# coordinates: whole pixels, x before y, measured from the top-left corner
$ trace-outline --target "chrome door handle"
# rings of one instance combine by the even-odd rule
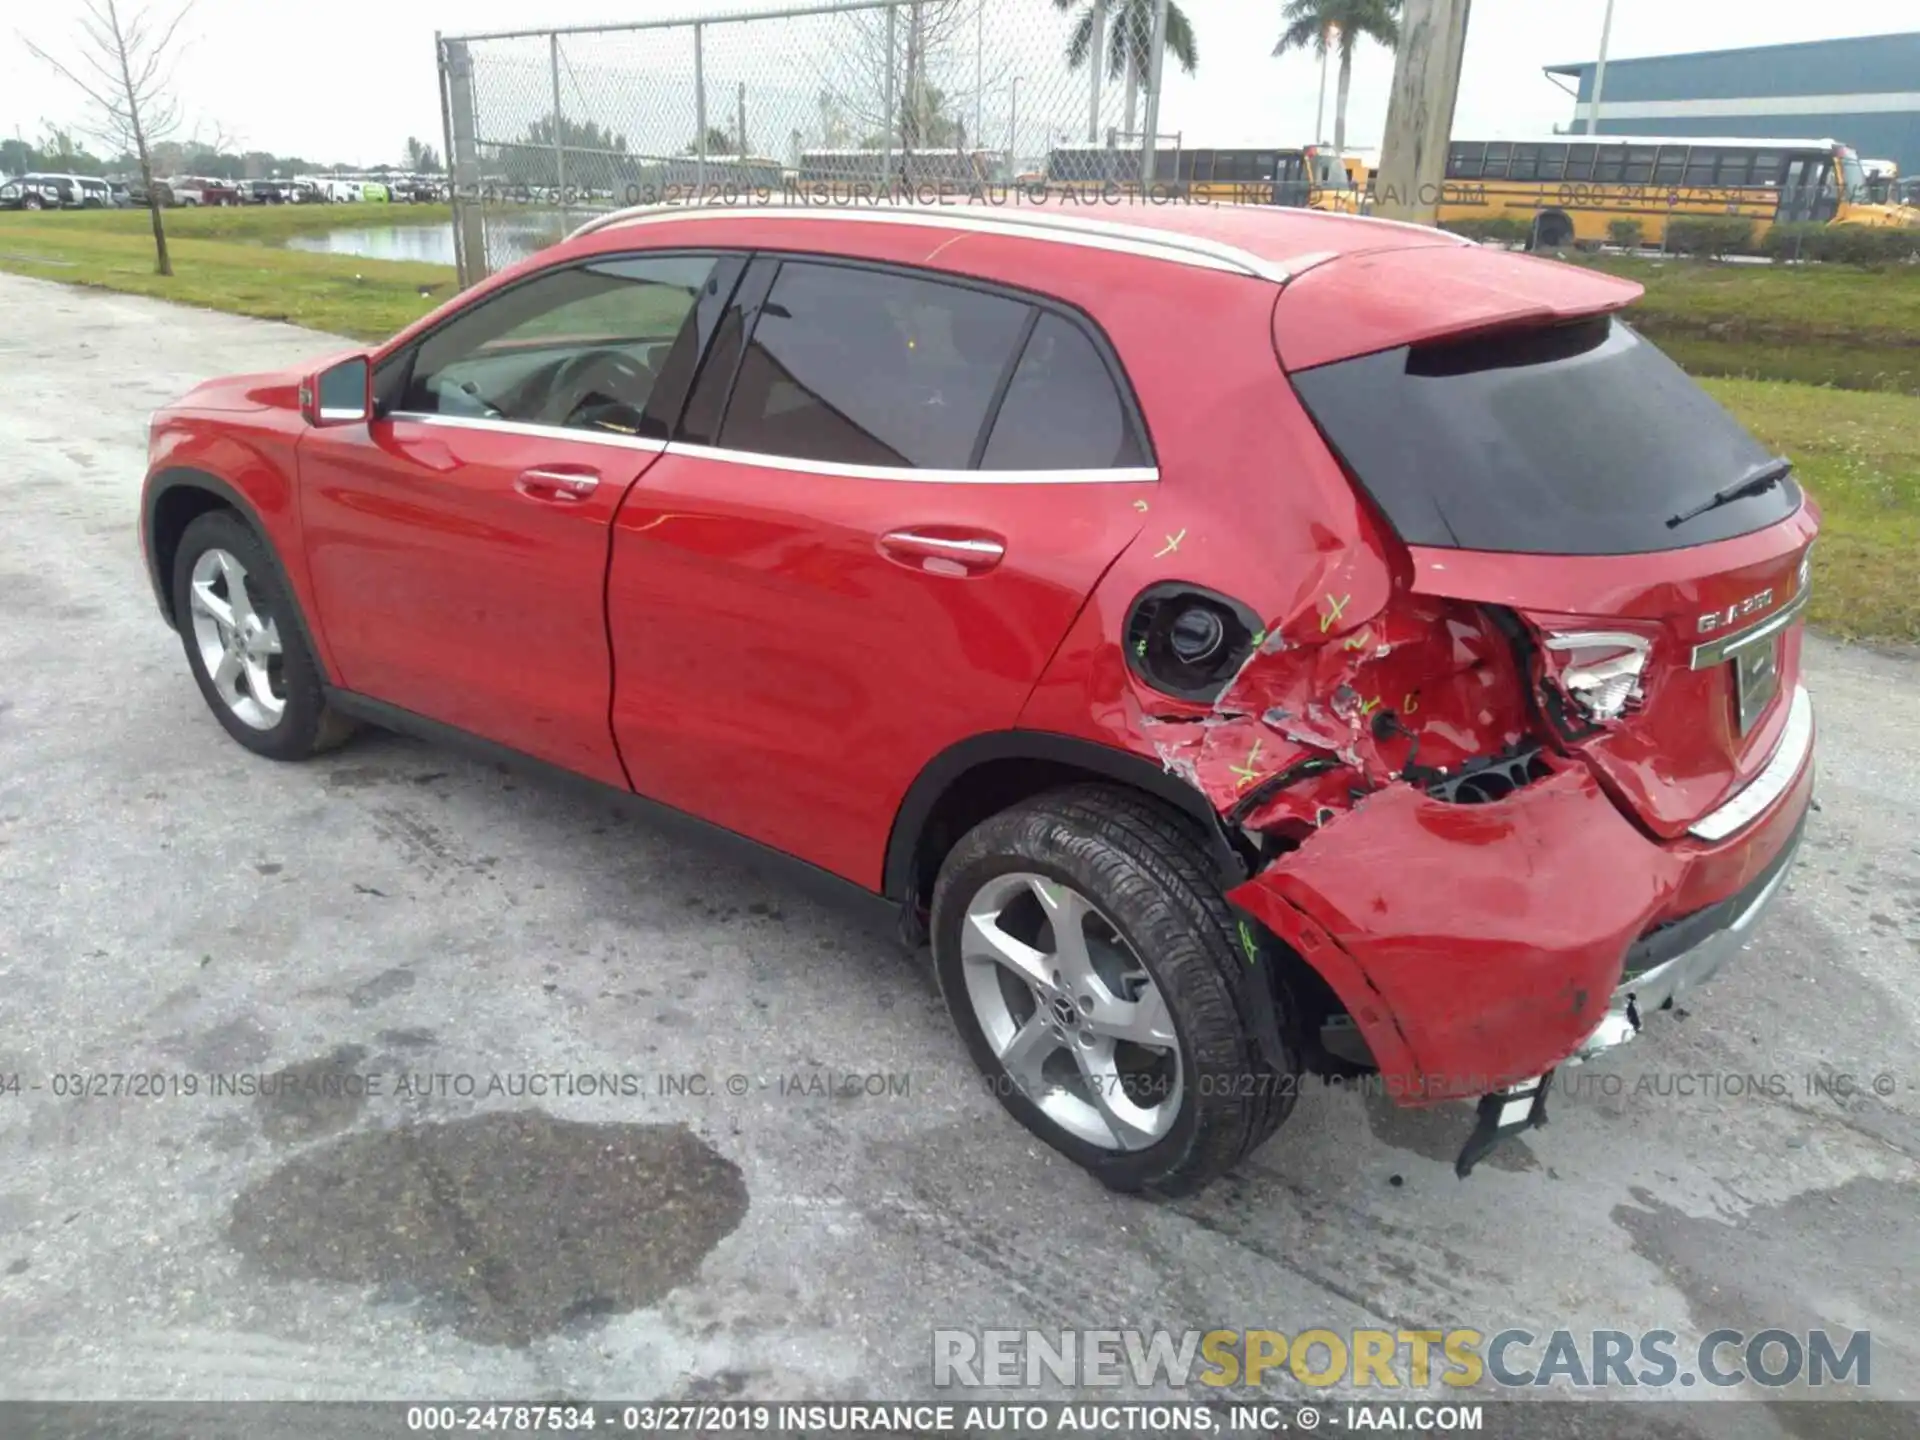
[[[520,493],[534,499],[558,501],[580,501],[593,494],[599,483],[599,476],[592,471],[554,468],[531,468],[521,473],[515,482],[515,489]]]
[[[878,543],[882,553],[891,559],[908,567],[938,574],[958,575],[983,573],[997,566],[1005,556],[1005,543],[998,537],[982,532],[945,532],[930,528],[926,530],[902,529],[883,534]]]

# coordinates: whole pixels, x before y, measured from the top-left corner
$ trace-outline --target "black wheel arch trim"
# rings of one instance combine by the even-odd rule
[[[1145,757],[1107,744],[1048,731],[1015,729],[974,735],[951,746],[928,762],[909,788],[898,809],[889,839],[883,874],[883,892],[889,900],[907,902],[913,889],[915,861],[925,827],[942,797],[962,775],[981,764],[1005,760],[1041,761],[1072,766],[1149,794],[1198,820],[1207,836],[1207,859],[1224,890],[1249,879],[1252,867],[1224,829],[1219,816],[1201,792]]]
[[[171,577],[162,574],[156,547],[155,521],[162,497],[178,489],[193,489],[208,493],[239,514],[259,540],[274,571],[274,577],[323,686],[334,683],[302,609],[297,591],[291,585],[281,558],[255,507],[237,488],[213,474],[189,467],[174,467],[157,472],[150,481],[143,504],[142,547],[150,579],[162,616],[170,628],[178,630],[179,620],[172,610]]]

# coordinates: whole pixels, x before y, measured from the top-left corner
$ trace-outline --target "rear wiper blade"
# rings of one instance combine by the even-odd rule
[[[1737,481],[1719,490],[1695,506],[1669,518],[1666,522],[1667,528],[1676,528],[1690,520],[1737,499],[1761,493],[1782,481],[1792,469],[1792,462],[1784,456],[1757,463]]]

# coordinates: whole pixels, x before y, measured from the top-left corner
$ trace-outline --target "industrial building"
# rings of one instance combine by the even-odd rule
[[[1903,176],[1920,175],[1920,32],[1638,58],[1608,58],[1600,98],[1598,133],[1675,136],[1831,138],[1851,146],[1862,159],[1893,159]],[[1586,131],[1595,80],[1595,62],[1547,66],[1547,75],[1575,80],[1577,104],[1569,132]]]

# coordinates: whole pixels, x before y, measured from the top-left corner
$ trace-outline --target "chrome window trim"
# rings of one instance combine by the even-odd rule
[[[666,449],[666,442],[638,436],[625,436],[582,429],[506,419],[444,415],[400,410],[390,412],[381,419],[404,420],[463,429],[570,440],[659,454]]]
[[[1155,466],[1049,470],[985,470],[868,466],[797,458],[680,442],[667,442],[508,419],[440,415],[422,412],[394,411],[381,418],[487,432],[571,440],[655,453],[670,453],[690,458],[852,479],[932,483],[1021,484],[1158,483],[1160,471]]]
[[[690,458],[850,479],[916,483],[1013,484],[1097,484],[1158,483],[1158,467],[1124,467],[1047,470],[981,470],[872,466],[806,459],[679,442],[667,445],[667,453]]]
[[[809,204],[753,205],[641,206],[614,212],[586,223],[567,237],[569,241],[606,230],[690,220],[775,216],[779,218],[905,225],[982,234],[998,233],[1131,255],[1283,283],[1292,275],[1288,267],[1228,244],[1185,234],[1059,214],[1043,214],[987,208],[890,205],[885,210]]]
[[[1748,825],[1769,809],[1800,775],[1811,751],[1814,731],[1812,702],[1804,686],[1795,686],[1786,726],[1774,753],[1762,770],[1728,801],[1689,827],[1689,835],[1714,843],[1727,838]]]
[[[1777,634],[1798,618],[1809,602],[1810,590],[1803,585],[1797,594],[1779,610],[1746,629],[1697,645],[1693,651],[1690,668],[1697,670],[1708,669],[1733,657],[1737,652]]]

